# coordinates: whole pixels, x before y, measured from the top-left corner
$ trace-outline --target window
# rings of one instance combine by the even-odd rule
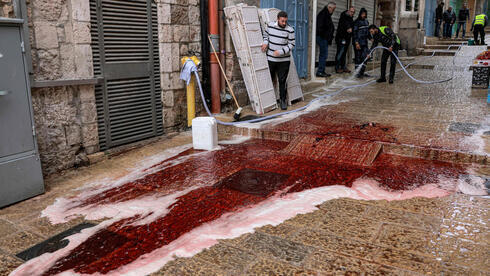
[[[412,11],[412,1],[410,0],[405,0],[405,11]]]

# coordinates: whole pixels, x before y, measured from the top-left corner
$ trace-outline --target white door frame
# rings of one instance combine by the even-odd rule
[[[313,5],[312,3],[313,8],[312,15],[312,41],[311,54],[310,75],[310,80],[314,81],[317,79],[316,76],[315,70],[316,56],[316,30],[317,10],[317,0],[313,0]]]

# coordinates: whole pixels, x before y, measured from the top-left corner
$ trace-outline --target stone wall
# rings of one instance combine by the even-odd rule
[[[88,164],[87,154],[93,153],[98,151],[98,141],[96,120],[95,101],[92,86],[86,85],[84,86],[70,86],[43,88],[35,89],[32,94],[32,99],[38,145],[41,157],[43,171],[48,174],[69,168]]]
[[[90,27],[90,12],[88,0],[31,0],[27,2],[29,23],[34,86],[41,81],[78,80],[93,79]],[[57,86],[42,88],[32,88],[33,105],[38,144],[44,172],[48,174],[86,163],[88,155],[99,151],[94,85],[77,85],[75,86]],[[158,7],[159,39],[161,74],[161,99],[163,103],[163,117],[165,133],[185,128],[187,119],[186,112],[187,108],[184,82],[179,79],[181,64],[180,57],[201,52],[199,0],[156,0]],[[196,108],[198,113],[202,111],[201,99],[196,95]],[[11,6],[4,0],[0,0],[2,11]]]
[[[14,11],[13,0],[0,0],[0,17],[4,17],[13,18],[14,16]]]
[[[88,155],[99,151],[94,85],[51,86],[40,88],[47,81],[72,80],[88,80],[93,79],[90,27],[90,15],[89,0],[27,0],[29,30],[32,64],[32,97],[37,137],[44,173],[48,174],[86,163]],[[187,115],[187,108],[184,82],[179,79],[182,56],[197,54],[201,59],[200,19],[199,0],[156,0],[158,11],[161,84],[161,98],[163,105],[163,118],[165,133],[186,128]],[[234,85],[236,90],[241,93],[242,102],[247,101],[246,93],[239,68],[230,66],[233,78],[237,79]],[[0,0],[0,15],[13,17],[13,9],[12,0]],[[200,97],[196,94],[196,112],[201,113],[203,109]],[[228,55],[232,60],[234,55]]]
[[[183,56],[196,55],[200,58],[201,48],[200,14],[199,5],[199,0],[160,0],[158,4],[158,9],[160,54],[163,112],[163,122],[166,132],[182,129],[186,127],[187,117],[186,91],[184,82],[180,79],[181,59]],[[198,113],[202,111],[202,105],[199,94],[196,94],[196,110]]]
[[[409,55],[416,55],[416,50],[420,43],[418,33],[419,32],[417,18],[417,13],[402,13],[400,16],[398,34],[402,45],[402,49],[405,49]]]
[[[27,2],[33,72],[32,71],[33,88],[31,89],[37,139],[44,173],[48,174],[87,163],[87,156],[98,151],[98,136],[96,118],[95,94],[93,85],[64,86],[54,86],[42,88],[35,88],[37,82],[44,81],[69,80],[80,80],[93,78],[93,71],[91,47],[89,2],[85,0],[31,0]]]

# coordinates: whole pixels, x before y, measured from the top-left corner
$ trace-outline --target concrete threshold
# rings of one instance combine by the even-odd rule
[[[434,56],[455,56],[456,52],[456,50],[434,50],[436,51],[428,50],[429,51],[424,50],[422,53],[422,55],[427,56],[432,56],[434,53]]]

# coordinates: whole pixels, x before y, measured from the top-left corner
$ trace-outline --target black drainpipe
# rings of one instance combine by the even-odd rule
[[[200,9],[201,17],[200,15],[201,23],[201,50],[202,82],[202,86],[204,95],[206,99],[207,104],[209,105],[211,104],[210,74],[209,60],[210,48],[208,41],[208,0],[200,0]]]

